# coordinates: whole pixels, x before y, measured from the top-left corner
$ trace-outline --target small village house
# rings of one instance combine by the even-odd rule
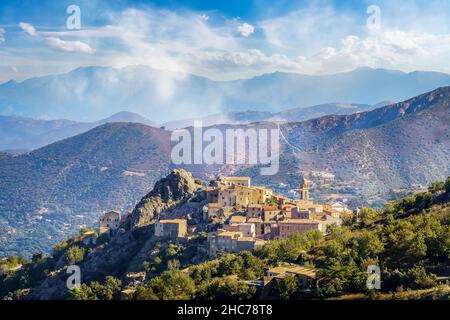
[[[233,177],[222,177],[220,178],[220,182],[222,182],[222,184],[228,187],[235,186],[241,186],[250,187],[251,185],[251,178],[249,177],[242,177],[237,176]]]
[[[317,290],[318,286],[316,273],[318,273],[316,269],[311,267],[296,265],[289,265],[285,266],[280,266],[267,270],[265,275],[264,280],[265,285],[272,283],[284,278],[288,275],[293,275],[297,280],[298,285],[301,290]]]
[[[155,223],[155,237],[161,237],[174,239],[184,237],[187,235],[187,220],[183,219],[174,219],[170,220],[161,220]]]
[[[101,234],[109,231],[113,231],[119,228],[120,225],[121,215],[119,212],[115,211],[108,211],[100,216],[99,223],[99,233]]]
[[[315,220],[299,219],[287,219],[278,223],[279,227],[279,238],[286,239],[290,236],[295,233],[301,232],[305,232],[311,230],[316,230],[324,232],[323,227],[321,222]]]

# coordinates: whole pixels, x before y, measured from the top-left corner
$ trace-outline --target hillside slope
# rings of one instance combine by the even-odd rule
[[[122,299],[201,299],[257,299],[270,297],[276,299],[303,299],[335,297],[348,297],[348,293],[358,293],[357,298],[368,298],[368,293],[366,284],[368,263],[380,266],[383,276],[380,298],[390,298],[385,295],[390,293],[392,298],[400,298],[404,289],[411,290],[436,288],[439,283],[437,276],[447,279],[449,275],[449,262],[448,258],[450,237],[448,220],[450,216],[450,178],[437,184],[427,192],[396,201],[380,211],[364,209],[359,216],[345,217],[345,227],[334,226],[327,235],[312,230],[295,234],[287,239],[278,239],[267,242],[263,247],[252,252],[227,253],[212,260],[205,255],[204,249],[206,238],[200,234],[184,241],[171,241],[154,237],[154,223],[176,211],[202,194],[201,190],[194,190],[195,183],[191,174],[182,170],[175,170],[166,177],[158,182],[153,190],[146,195],[122,224],[119,231],[109,236],[104,234],[92,241],[93,234],[85,231],[58,244],[49,256],[34,256],[32,263],[15,258],[2,261],[5,266],[22,263],[18,268],[0,276],[0,298],[44,300],[53,299],[103,300]],[[266,270],[284,263],[314,265],[320,288],[318,297],[290,287],[290,291],[266,291],[264,295],[248,285],[248,281],[255,282],[262,278]],[[82,287],[70,292],[66,285],[66,268],[75,262],[82,270]],[[182,209],[177,217],[187,219],[191,225],[202,226]],[[448,283],[443,294],[436,293],[428,298],[448,299]],[[410,299],[420,299],[422,295],[411,295]],[[142,225],[133,223],[143,219],[147,222]],[[129,274],[139,275],[139,280]],[[127,295],[120,294],[127,288]],[[371,292],[376,297],[380,292]]]
[[[445,87],[404,102],[383,107],[369,112],[340,116],[329,116],[303,122],[280,124],[281,142],[280,171],[274,176],[261,176],[258,167],[247,165],[187,165],[181,166],[207,181],[219,174],[241,174],[251,176],[255,184],[265,185],[281,193],[294,197],[290,190],[298,188],[299,178],[312,172],[323,172],[335,175],[333,181],[323,181],[311,176],[313,182],[311,194],[318,201],[321,194],[345,194],[351,205],[380,205],[387,199],[393,198],[394,189],[426,184],[450,174],[450,133],[449,122],[450,87]],[[7,252],[16,252],[17,248],[32,248],[37,245],[47,250],[56,239],[45,237],[45,241],[36,241],[47,232],[53,237],[59,238],[75,229],[61,227],[66,222],[72,227],[85,224],[92,225],[100,211],[112,209],[130,210],[142,195],[150,189],[156,181],[174,167],[170,160],[171,145],[170,138],[171,132],[138,124],[115,123],[101,126],[81,135],[58,142],[25,155],[0,159],[0,211],[1,217],[0,232],[10,235],[3,240],[0,250],[5,256]],[[278,127],[273,122],[248,125],[222,125],[213,127],[221,130],[265,126]]]
[[[63,225],[93,224],[96,220],[99,212],[114,208],[119,210],[132,208],[145,191],[150,189],[157,180],[167,172],[169,166],[170,144],[166,144],[169,139],[169,132],[139,124],[114,123],[101,126],[81,135],[64,140],[24,155],[0,160],[0,182],[2,191],[0,196],[1,232],[9,235],[1,244],[2,255],[11,248],[35,246],[37,239],[42,238],[38,243],[42,248],[48,249],[48,245],[55,241],[50,237],[61,236],[60,231],[67,229]],[[74,221],[76,214],[80,214],[84,218]],[[65,233],[74,231],[70,227]]]
[[[150,126],[157,127],[157,124],[137,114],[126,112],[120,112],[102,120],[93,122],[79,122],[67,120],[42,120],[30,118],[9,116],[0,116],[0,130],[2,133],[2,138],[0,141],[0,150],[15,150],[26,149],[30,150],[38,148],[66,138],[74,136],[90,130],[102,124],[118,122],[139,123]]]

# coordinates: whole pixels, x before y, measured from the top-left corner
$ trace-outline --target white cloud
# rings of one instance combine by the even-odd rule
[[[199,19],[203,21],[208,21],[210,17],[206,14],[201,14],[200,16],[199,14]]]
[[[0,44],[4,42],[5,42],[4,34],[6,33],[5,29],[1,28],[0,29]]]
[[[50,37],[45,39],[48,46],[56,50],[62,51],[65,52],[69,52],[84,53],[91,54],[95,53],[95,49],[91,48],[89,44],[84,43],[80,41],[65,41],[58,38],[52,37]]]
[[[446,61],[450,53],[450,34],[442,35],[423,33],[408,32],[397,30],[380,30],[369,34],[367,37],[348,36],[342,39],[340,47],[328,47],[324,48],[316,55],[311,58],[311,62],[315,67],[310,71],[314,72],[325,73],[347,71],[358,67],[369,66],[378,68],[399,69],[404,71],[429,70],[449,72],[449,69],[443,70],[442,65],[442,61]]]
[[[371,32],[366,29],[364,9],[361,17],[341,12],[330,6],[315,7],[311,6],[278,17],[247,23],[233,18],[208,23],[208,17],[205,13],[183,11],[177,12],[152,8],[139,9],[127,9],[120,12],[108,12],[109,25],[71,31],[63,30],[41,31],[24,26],[33,34],[37,34],[52,48],[60,51],[90,53],[95,51],[89,44],[93,38],[96,44],[107,42],[108,51],[98,51],[96,55],[88,55],[71,59],[69,64],[90,65],[110,65],[115,67],[142,64],[158,69],[193,73],[219,80],[242,78],[269,72],[281,71],[314,74],[343,72],[362,66],[396,69],[404,71],[427,70],[450,72],[450,65],[445,63],[450,55],[450,31],[443,29],[440,34],[433,30],[434,24],[422,29],[416,19],[403,19],[400,25],[389,24],[390,18],[382,5],[383,23],[381,30]],[[166,79],[162,96],[172,96],[172,83],[180,79]],[[66,69],[69,61],[48,59],[44,61],[39,57],[42,64],[46,61],[50,66],[59,63]],[[248,39],[257,29],[263,31]],[[433,21],[428,16],[420,20]]]
[[[20,28],[24,31],[31,36],[35,37],[39,35],[39,34],[34,26],[28,23],[24,22],[20,22],[19,25]]]
[[[254,33],[255,29],[254,26],[251,25],[247,23],[243,23],[242,25],[238,26],[237,30],[242,36],[247,37]]]

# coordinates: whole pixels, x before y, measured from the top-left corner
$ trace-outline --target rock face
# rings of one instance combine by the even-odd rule
[[[148,194],[142,198],[133,211],[131,217],[131,227],[136,228],[145,226],[153,222],[155,217],[167,209],[175,206],[186,201],[193,196],[197,188],[191,173],[181,169],[175,169],[167,177],[160,180],[156,183],[154,189]]]

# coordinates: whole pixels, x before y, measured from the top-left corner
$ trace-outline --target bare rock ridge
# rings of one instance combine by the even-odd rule
[[[175,169],[165,178],[158,181],[152,191],[142,198],[133,211],[131,217],[131,225],[133,228],[146,226],[152,222],[156,216],[161,214],[164,210],[182,203],[192,197],[196,189],[196,185],[191,173],[181,169]]]

